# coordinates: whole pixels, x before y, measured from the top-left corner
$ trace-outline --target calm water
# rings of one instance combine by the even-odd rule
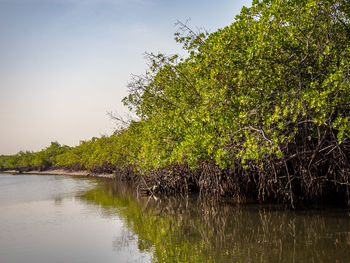
[[[263,206],[251,205],[239,207],[227,204],[216,204],[205,202],[197,197],[183,198],[171,198],[159,200],[137,196],[125,185],[97,180],[59,176],[27,175],[16,176],[0,174],[0,262],[8,263],[15,262],[144,262],[350,262],[350,218],[348,209],[328,209],[292,211]]]

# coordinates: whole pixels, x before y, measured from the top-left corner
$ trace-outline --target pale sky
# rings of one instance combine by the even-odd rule
[[[14,154],[21,150],[39,151],[54,141],[72,146],[79,144],[79,140],[87,140],[94,136],[98,137],[104,134],[110,135],[115,128],[115,123],[106,115],[110,110],[122,114],[126,111],[121,102],[122,98],[127,95],[127,84],[132,74],[141,74],[147,69],[144,52],[162,52],[167,54],[182,53],[181,46],[172,39],[177,29],[174,25],[177,20],[185,21],[190,18],[190,26],[195,29],[202,27],[211,32],[230,24],[243,5],[250,6],[251,0],[181,0],[175,1],[163,0],[0,0],[0,154]]]

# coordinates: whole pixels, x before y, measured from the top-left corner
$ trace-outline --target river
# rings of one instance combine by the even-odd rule
[[[293,210],[281,207],[251,204],[240,206],[226,202],[221,204],[205,201],[198,196],[174,197],[159,199],[138,196],[131,187],[121,183],[88,178],[47,175],[14,175],[0,174],[0,262],[6,263],[57,262],[174,262],[333,262],[350,262],[350,210],[342,208],[328,208]]]

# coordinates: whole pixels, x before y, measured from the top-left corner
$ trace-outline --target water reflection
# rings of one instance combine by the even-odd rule
[[[111,217],[116,215],[123,220],[129,232],[114,241],[113,245],[117,250],[121,247],[127,247],[130,240],[137,239],[139,250],[152,253],[154,262],[350,262],[350,218],[348,212],[343,210],[312,210],[296,211],[284,210],[280,208],[251,205],[240,207],[229,204],[215,204],[204,201],[197,197],[160,199],[156,201],[151,198],[139,197],[128,187],[120,183],[101,183],[99,186],[80,196],[80,200],[101,207],[103,216]]]

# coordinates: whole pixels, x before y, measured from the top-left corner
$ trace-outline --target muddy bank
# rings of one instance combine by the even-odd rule
[[[24,171],[12,170],[2,171],[2,173],[19,174],[33,174],[52,175],[62,175],[77,176],[94,177],[112,179],[116,178],[115,174],[99,173],[93,173],[86,170],[73,171],[61,169],[51,169],[53,170],[38,171],[40,170]]]

